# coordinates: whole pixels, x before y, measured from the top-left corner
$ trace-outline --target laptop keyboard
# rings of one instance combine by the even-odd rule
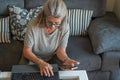
[[[51,77],[41,76],[39,70],[36,71],[36,70],[31,70],[31,67],[32,67],[32,69],[36,69],[36,68],[39,69],[39,67],[37,65],[31,65],[30,67],[29,65],[26,65],[27,67],[24,66],[19,66],[19,67],[18,66],[14,66],[14,69],[13,70],[17,70],[13,72],[11,76],[11,80],[61,80],[61,79],[59,79],[58,66],[56,64],[52,64],[52,67],[53,67],[54,76],[51,76]],[[20,70],[23,71],[23,68],[26,68],[26,71],[23,72],[20,72]],[[30,69],[30,72],[29,72],[29,69]],[[27,68],[29,68],[27,69]],[[15,69],[16,68],[16,69]],[[17,71],[18,70],[18,71]]]
[[[59,79],[59,75],[58,72],[54,72],[54,76],[49,77],[43,76],[40,75],[40,72],[35,72],[31,73],[13,73],[12,78],[11,80],[60,80],[62,79]]]

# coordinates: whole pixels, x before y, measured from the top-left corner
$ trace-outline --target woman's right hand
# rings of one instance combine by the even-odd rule
[[[42,61],[39,66],[40,66],[40,70],[41,76],[45,75],[43,76],[48,76],[49,77],[54,75],[52,68],[53,70],[53,68],[50,64],[44,61]]]

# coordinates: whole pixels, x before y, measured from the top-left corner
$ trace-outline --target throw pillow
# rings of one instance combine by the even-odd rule
[[[78,9],[77,9],[68,9],[68,16],[70,28],[70,35],[75,36],[86,36],[87,34],[87,29],[89,25],[91,18],[93,14],[93,10]]]
[[[9,25],[9,17],[4,17],[6,18],[0,18],[0,43],[10,43],[10,38]]]
[[[14,40],[18,40],[23,41],[24,39],[25,34],[26,32],[26,28],[28,23],[32,18],[36,17],[41,10],[42,10],[42,6],[37,7],[33,9],[30,9],[30,11],[26,10],[28,9],[23,9],[14,5],[10,6],[8,6],[8,7],[10,14],[10,25],[13,37]]]

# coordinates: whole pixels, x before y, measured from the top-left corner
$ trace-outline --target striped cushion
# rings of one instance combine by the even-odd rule
[[[0,43],[10,43],[10,39],[9,28],[9,17],[5,17],[7,18],[0,18]]]
[[[89,25],[93,12],[93,10],[89,10],[77,9],[68,9],[68,16],[70,28],[70,35],[75,36],[86,36],[87,34],[87,29]]]

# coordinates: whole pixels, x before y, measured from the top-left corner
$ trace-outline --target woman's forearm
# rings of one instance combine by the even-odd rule
[[[42,64],[40,63],[44,61],[43,60],[37,57],[31,50],[27,49],[24,47],[23,52],[24,57],[33,62],[37,64]]]
[[[66,49],[58,49],[57,52],[57,56],[59,59],[60,60],[63,62],[65,62],[65,60],[69,59],[69,58],[65,50]]]
[[[58,59],[62,61],[63,62],[64,62],[70,58],[65,54],[67,53],[60,53],[58,54],[57,55]]]

